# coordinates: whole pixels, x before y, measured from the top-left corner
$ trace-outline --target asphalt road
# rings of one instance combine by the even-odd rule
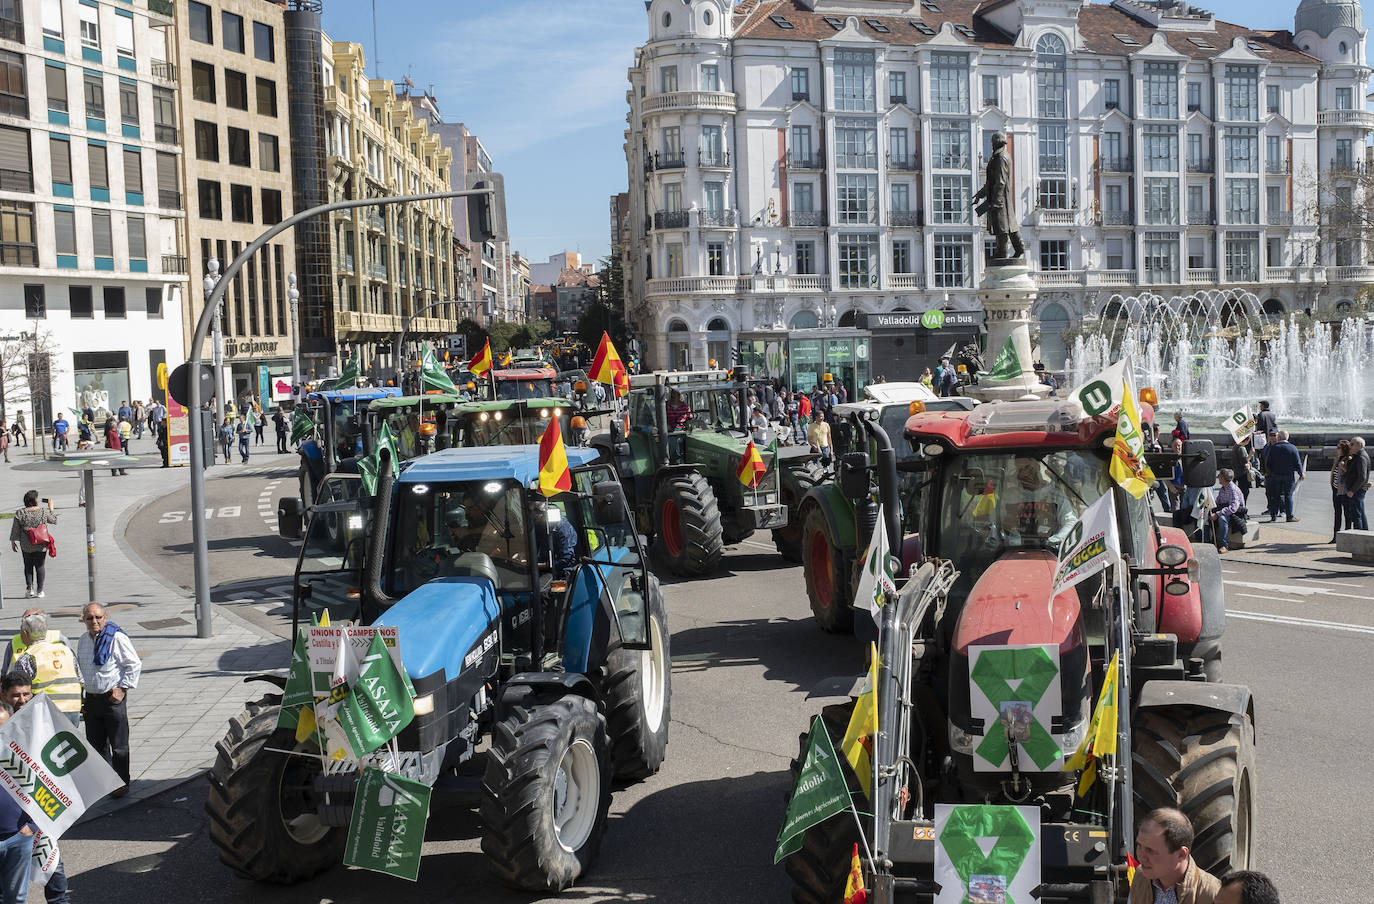
[[[823,701],[807,698],[808,690],[827,677],[863,671],[863,651],[853,639],[820,634],[810,623],[800,568],[785,566],[767,544],[748,542],[731,550],[718,577],[664,586],[673,637],[673,721],[667,762],[659,775],[615,793],[609,830],[595,872],[562,900],[691,902],[718,901],[785,902],[790,898],[785,875],[771,863],[798,734]],[[1374,736],[1374,707],[1367,693],[1374,683],[1374,577],[1257,565],[1225,560],[1230,610],[1224,667],[1226,680],[1249,685],[1256,696],[1259,765],[1256,865],[1273,876],[1288,900],[1365,900],[1373,883],[1365,800],[1374,785],[1364,768]],[[204,902],[530,901],[497,885],[487,876],[475,813],[439,809],[432,815],[418,884],[340,867],[296,889],[261,888],[241,881],[220,865],[205,833],[205,782],[196,780],[161,797],[78,827],[62,847],[75,887],[113,904],[167,896]],[[210,482],[210,507],[242,506],[239,516],[211,519],[212,573],[223,586],[216,596],[285,637],[290,601],[280,597],[293,564],[294,547],[270,535],[256,503],[275,479],[273,496],[295,491],[284,472]],[[187,530],[165,515],[186,509],[184,494],[173,494],[133,519],[127,541],[167,576],[181,583]],[[1312,519],[1322,511],[1312,499]]]

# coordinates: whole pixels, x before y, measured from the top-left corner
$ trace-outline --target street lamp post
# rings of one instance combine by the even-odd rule
[[[222,341],[220,305],[216,301],[212,324],[212,371],[215,383],[215,429],[222,423],[224,409],[222,367]],[[220,262],[215,257],[206,261],[207,273],[203,281],[204,299],[208,306],[220,279]],[[198,423],[199,413],[193,411],[190,417]]]
[[[298,313],[300,293],[297,287],[297,275],[293,272],[288,275],[288,295],[291,317],[293,372],[292,391],[293,399],[297,388],[301,383],[302,379],[299,351],[300,347]]]

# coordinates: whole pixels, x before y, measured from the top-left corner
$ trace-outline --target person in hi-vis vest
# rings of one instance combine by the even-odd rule
[[[75,653],[66,638],[59,631],[47,629],[47,614],[40,609],[25,610],[20,622],[20,631],[6,648],[5,673],[16,667],[24,667],[32,678],[33,694],[45,693],[54,704],[74,722],[79,721],[82,699],[82,683]]]

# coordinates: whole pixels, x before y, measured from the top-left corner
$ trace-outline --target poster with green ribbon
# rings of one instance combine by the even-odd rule
[[[1001,646],[970,646],[970,709],[972,718],[982,720],[985,727],[982,739],[974,747],[974,770],[984,772],[1013,772],[1012,755],[1014,749],[1017,769],[1022,772],[1059,771],[1062,754],[1059,740],[1052,736],[1050,729],[1054,719],[1062,715],[1062,702],[1060,694],[1060,663],[1057,645],[1005,645]]]
[[[417,880],[431,793],[427,785],[378,769],[369,767],[364,769],[357,790],[346,842],[344,861],[347,865],[389,874],[413,881]]]
[[[936,840],[934,879],[942,887],[935,899],[936,904],[1035,904],[1031,893],[1040,883],[1040,829],[1038,808],[1026,806],[936,804],[934,833]]]

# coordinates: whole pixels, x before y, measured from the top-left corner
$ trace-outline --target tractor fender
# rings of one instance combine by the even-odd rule
[[[514,675],[502,685],[496,695],[495,714],[498,721],[504,717],[508,697],[514,694],[517,699],[529,691],[556,689],[563,693],[572,693],[594,701],[598,699],[596,689],[592,681],[584,674],[564,672],[522,672]]]
[[[1165,576],[1156,576],[1154,580],[1154,597],[1158,601],[1157,632],[1176,634],[1180,645],[1191,645],[1197,642],[1204,631],[1206,603],[1199,599],[1202,590],[1207,587],[1208,569],[1204,567],[1198,583],[1190,583],[1188,592],[1181,596],[1172,596],[1163,592],[1165,583]],[[1161,536],[1164,543],[1181,546],[1188,554],[1189,558],[1198,559],[1200,568],[1204,566],[1209,558],[1206,545],[1195,547],[1180,528],[1161,527]],[[1216,574],[1220,577],[1219,558],[1215,558]],[[1212,547],[1212,558],[1217,555]]]
[[[1191,706],[1248,717],[1254,726],[1254,700],[1250,689],[1246,686],[1181,680],[1150,680],[1142,685],[1135,709],[1165,709],[1183,706]]]
[[[1219,554],[1209,544],[1193,548],[1199,568],[1196,589],[1200,597],[1201,621],[1200,629],[1192,656],[1207,659],[1220,646],[1226,623],[1224,582]]]
[[[831,530],[831,535],[852,554],[857,547],[857,531],[854,504],[846,498],[835,483],[824,483],[811,488],[803,498],[797,509],[799,521],[803,521],[812,507],[818,508]]]

